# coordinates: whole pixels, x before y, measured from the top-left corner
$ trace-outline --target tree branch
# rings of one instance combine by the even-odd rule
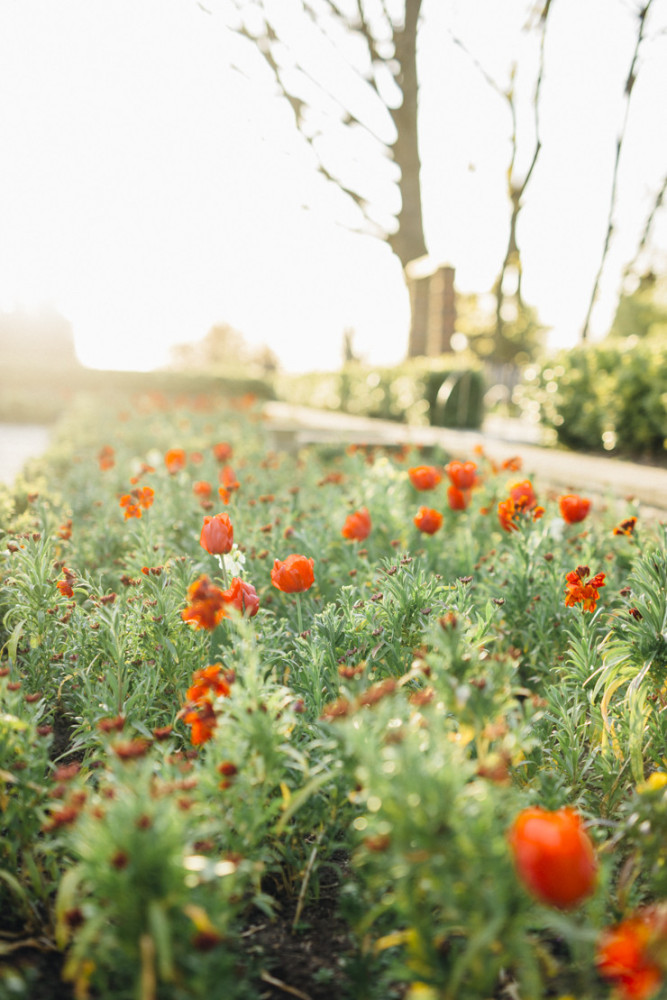
[[[627,128],[632,94],[636,80],[636,69],[640,48],[643,40],[646,21],[653,0],[648,0],[638,12],[638,30],[634,49],[629,70],[624,89],[625,105],[621,128],[616,143],[610,199],[605,237],[600,262],[597,270],[581,335],[582,343],[588,339],[591,317],[597,299],[601,279],[611,243],[614,230],[614,215],[616,207],[618,179],[620,159]]]
[[[651,233],[656,216],[663,204],[664,198],[667,191],[667,174],[663,179],[662,184],[656,195],[651,209],[647,217],[637,249],[631,261],[626,265],[623,275],[623,279],[626,280],[635,268],[640,257],[648,244]]]
[[[509,87],[505,90],[499,85],[459,38],[450,33],[451,39],[467,56],[489,86],[507,104],[511,118],[511,151],[507,174],[508,195],[511,207],[508,242],[495,287],[496,301],[496,337],[502,337],[504,322],[502,313],[505,297],[503,286],[510,265],[515,264],[517,271],[517,301],[520,307],[522,303],[521,285],[522,281],[521,257],[516,235],[519,215],[523,205],[523,196],[533,174],[542,146],[540,135],[540,120],[539,115],[541,90],[544,74],[546,32],[548,17],[553,0],[546,0],[539,15],[540,37],[540,59],[533,100],[535,131],[535,145],[530,164],[523,180],[519,183],[515,178],[515,169],[518,152],[518,136],[514,82],[517,66],[512,67]]]

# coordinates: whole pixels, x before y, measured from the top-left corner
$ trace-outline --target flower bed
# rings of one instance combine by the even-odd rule
[[[296,458],[268,451],[261,417],[249,401],[166,404],[156,397],[114,412],[74,406],[50,452],[3,503],[0,698],[0,996],[162,999],[260,997],[452,998],[659,996],[667,966],[667,761],[667,567],[664,529],[638,520],[635,512],[541,492],[515,458],[498,466],[484,453],[456,456],[396,449],[303,450]]]

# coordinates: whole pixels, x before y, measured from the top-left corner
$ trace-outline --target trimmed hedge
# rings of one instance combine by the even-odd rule
[[[36,366],[20,368],[13,366],[3,371],[3,378],[6,382],[0,400],[0,420],[7,422],[28,423],[47,423],[57,420],[77,393],[90,393],[98,397],[137,397],[160,394],[170,399],[180,396],[192,398],[202,395],[237,397],[251,394],[262,400],[276,398],[272,381],[255,377],[229,376],[224,374],[165,371],[142,372],[98,370],[76,366],[50,370]]]
[[[446,356],[438,359],[419,358],[407,361],[402,365],[391,368],[370,367],[356,363],[346,364],[341,371],[279,376],[277,380],[278,396],[294,404],[341,411],[352,414],[416,424],[476,429],[481,426],[484,413],[483,399],[485,390],[484,377],[479,367]]]
[[[559,443],[574,449],[608,452],[638,457],[667,457],[667,343],[663,335],[641,339],[634,336],[626,338],[608,338],[599,343],[581,346],[561,352],[539,369],[528,369],[524,375],[524,383],[515,393],[515,399],[523,410],[538,409],[542,423],[554,429]]]

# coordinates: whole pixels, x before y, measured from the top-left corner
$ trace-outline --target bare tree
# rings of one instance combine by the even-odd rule
[[[417,68],[417,44],[422,0],[224,0],[232,28],[256,49],[271,74],[276,90],[290,104],[299,133],[314,155],[318,172],[356,205],[362,220],[355,230],[378,237],[389,245],[403,266],[426,253],[422,214],[418,120],[419,90]],[[347,169],[361,148],[369,149],[396,167],[392,175],[400,196],[400,208],[390,217],[382,215],[361,172]],[[309,39],[338,62],[339,72],[332,74],[329,67],[316,62]],[[205,9],[217,0],[208,0]],[[341,158],[340,149],[348,150]]]

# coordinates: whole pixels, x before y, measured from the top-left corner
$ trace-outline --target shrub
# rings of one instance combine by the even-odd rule
[[[390,368],[373,368],[355,363],[346,365],[340,372],[284,376],[278,380],[277,391],[279,396],[296,404],[339,410],[356,415],[402,421],[410,424],[470,428],[480,428],[483,417],[484,378],[481,369],[469,360],[446,355],[439,358],[421,358],[408,360],[402,365]]]
[[[658,456],[665,454],[667,419],[667,345],[662,337],[651,337],[641,340],[635,337],[609,338],[598,344],[584,345],[560,353],[540,369],[528,369],[524,384],[517,393],[522,410],[539,407],[542,422],[554,428],[559,442],[571,448],[612,451],[625,454]]]

